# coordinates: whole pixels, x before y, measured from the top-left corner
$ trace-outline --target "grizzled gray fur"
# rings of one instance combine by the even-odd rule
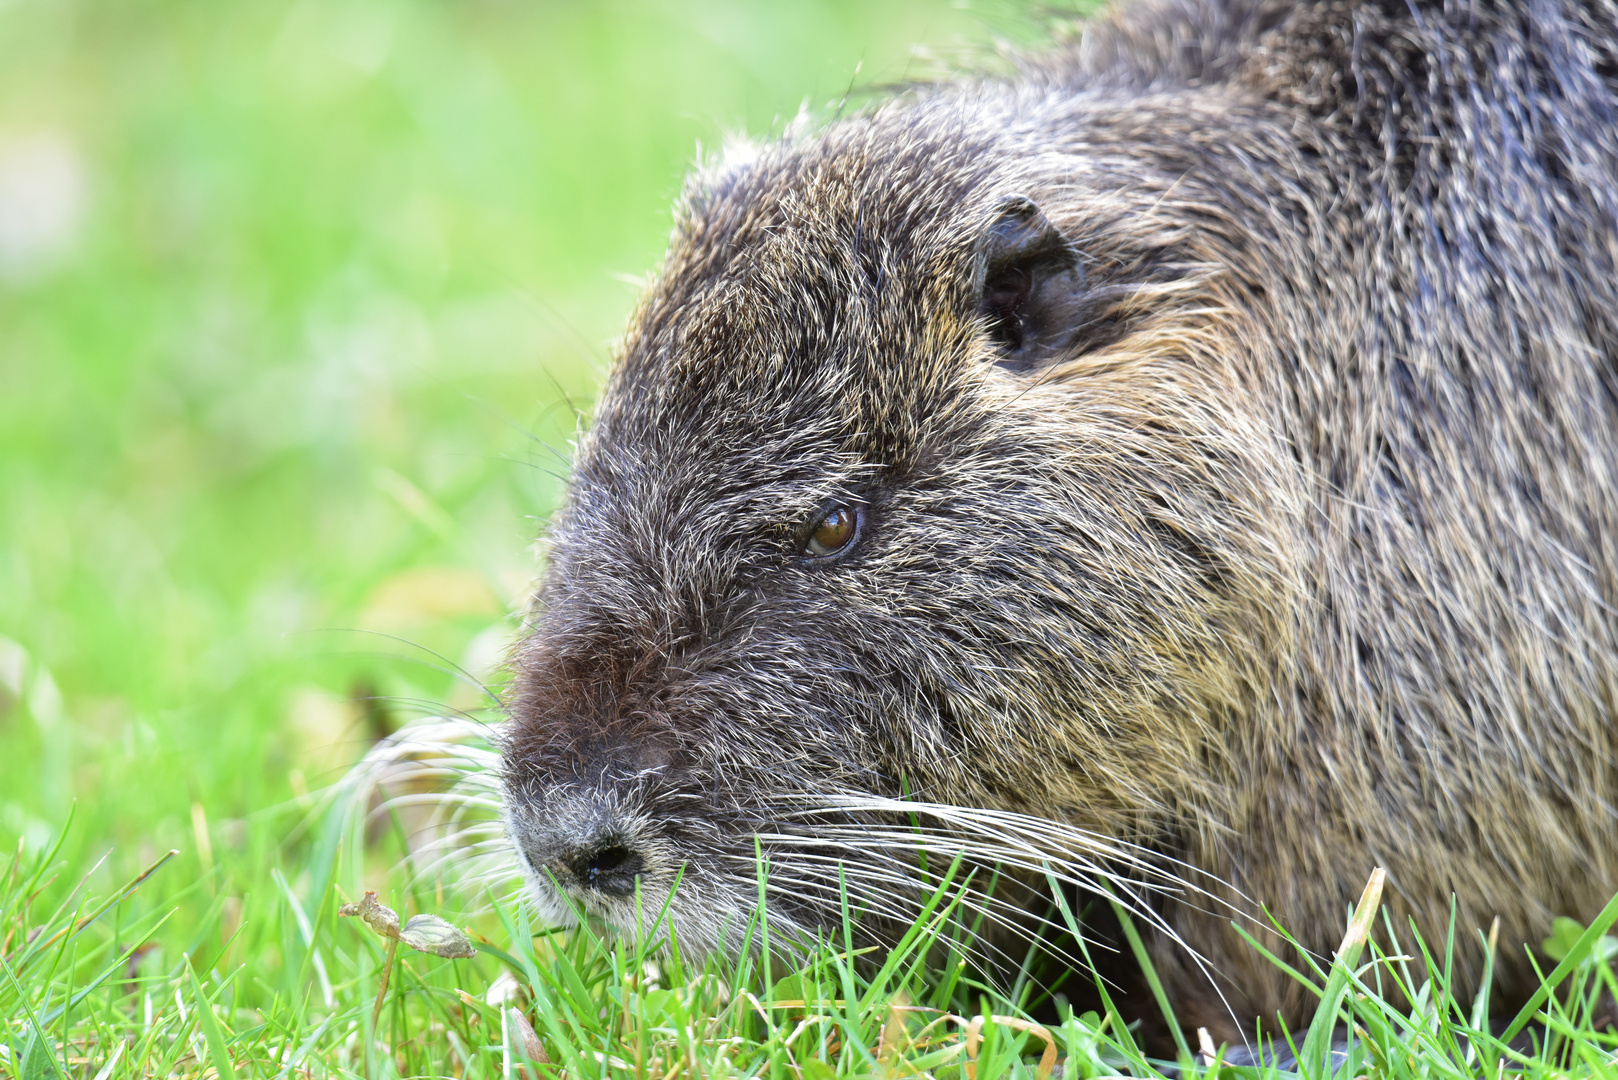
[[[1500,918],[1496,1003],[1505,1011],[1532,986],[1524,951],[1561,915],[1588,920],[1618,886],[1618,6],[1608,0],[1303,2],[1179,0],[1123,5],[1000,77],[967,77],[905,92],[863,115],[731,151],[689,181],[666,262],[633,318],[553,529],[530,634],[516,654],[503,768],[509,827],[544,913],[563,922],[582,908],[626,933],[642,932],[680,874],[671,921],[688,949],[732,947],[756,897],[755,842],[769,863],[771,908],[785,935],[838,925],[839,874],[873,929],[905,917],[952,855],[1006,871],[1010,885],[970,901],[1000,933],[1038,927],[1043,862],[1080,887],[1109,875],[1141,919],[1182,1020],[1235,1040],[1259,1018],[1306,1016],[1312,1000],[1230,929],[1268,907],[1309,947],[1328,955],[1372,867],[1387,867],[1392,912],[1441,941],[1456,898],[1459,993],[1482,977],[1474,929]]]

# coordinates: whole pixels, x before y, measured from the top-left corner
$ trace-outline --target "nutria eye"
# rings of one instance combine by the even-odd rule
[[[861,516],[857,508],[846,506],[837,506],[826,512],[813,526],[804,546],[804,555],[811,559],[821,559],[839,554],[851,545],[859,533]]]

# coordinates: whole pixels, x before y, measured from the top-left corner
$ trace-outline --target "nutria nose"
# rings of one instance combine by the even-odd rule
[[[645,863],[642,857],[621,843],[610,844],[566,855],[560,860],[580,886],[612,896],[628,896],[634,892],[636,879],[644,872]]]

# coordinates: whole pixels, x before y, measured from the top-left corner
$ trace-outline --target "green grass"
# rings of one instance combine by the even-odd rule
[[[635,1077],[1029,1076],[1061,1063],[1065,1077],[1211,1075],[1229,1080],[1324,1075],[1334,1031],[1355,1031],[1342,1076],[1381,1077],[1618,1076],[1618,1034],[1592,1030],[1604,996],[1617,990],[1618,939],[1603,934],[1618,917],[1617,900],[1589,930],[1562,925],[1550,950],[1563,956],[1530,1051],[1513,1050],[1487,1031],[1488,999],[1455,1000],[1445,978],[1455,940],[1428,944],[1406,933],[1401,953],[1365,946],[1379,896],[1368,891],[1336,963],[1326,970],[1300,952],[1294,968],[1322,999],[1310,1026],[1275,1041],[1305,1064],[1295,1069],[1232,1067],[1193,1048],[1175,1063],[1147,1059],[1116,1012],[1075,1016],[1058,1003],[1059,1023],[1040,1025],[1028,1013],[1040,1000],[1026,980],[991,986],[974,977],[959,948],[957,897],[946,880],[897,949],[859,952],[850,926],[788,967],[771,957],[764,919],[737,928],[743,960],[685,959],[675,941],[609,942],[586,926],[568,933],[535,932],[519,904],[490,895],[471,921],[479,955],[452,961],[394,947],[357,920],[338,917],[339,900],[376,873],[366,859],[388,844],[367,838],[364,814],[331,813],[305,819],[316,827],[300,864],[271,855],[258,892],[227,893],[220,870],[188,880],[179,859],[163,855],[143,878],[99,896],[68,875],[58,847],[18,851],[0,882],[0,924],[10,928],[0,950],[0,1076],[515,1076],[532,1060],[539,1075]],[[405,915],[445,910],[445,897],[430,881],[393,874],[385,898]]]
[[[397,835],[320,813],[311,793],[339,778],[375,737],[418,715],[478,709],[536,566],[529,547],[555,503],[578,410],[588,409],[635,287],[660,256],[681,178],[698,151],[736,130],[768,134],[807,103],[822,110],[854,87],[913,78],[930,68],[913,43],[944,53],[1028,28],[995,4],[805,0],[766,7],[733,0],[621,0],[597,5],[519,0],[0,0],[0,762],[0,1076],[513,1075],[522,1033],[488,995],[507,993],[567,1075],[936,1073],[992,1077],[1037,1067],[1045,1042],[1026,1024],[1023,991],[979,985],[931,951],[926,933],[881,963],[832,943],[800,973],[657,961],[583,934],[533,937],[512,899],[405,874]],[[1458,1048],[1473,1006],[1449,1003],[1426,960],[1381,963],[1374,973],[1412,985],[1415,1020],[1347,994],[1388,1075],[1493,1073],[1501,1050]],[[429,911],[472,925],[490,947],[471,962],[400,952],[377,1009],[386,943],[335,910],[370,887],[407,914]],[[1148,1071],[1116,1017],[1072,1019],[1049,1033],[1071,1076]],[[1557,1000],[1540,1073],[1610,1072],[1611,1040],[1588,1033],[1588,1007]],[[1585,941],[1561,928],[1583,986],[1611,980],[1600,934]]]

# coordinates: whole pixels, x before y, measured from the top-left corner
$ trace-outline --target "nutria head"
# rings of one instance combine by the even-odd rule
[[[1386,866],[1393,925],[1412,917],[1430,942],[1501,918],[1500,942],[1540,940],[1560,913],[1588,923],[1617,886],[1617,562],[1618,294],[1613,283],[1618,41],[1610,3],[1450,4],[1178,0],[1126,5],[1004,82],[963,80],[729,159],[692,182],[665,267],[638,312],[579,458],[527,639],[517,651],[502,769],[510,833],[546,913],[567,922],[576,906],[631,934],[681,880],[670,911],[688,947],[714,946],[755,904],[755,852],[766,858],[776,926],[812,930],[839,920],[839,887],[877,914],[901,917],[954,855],[1036,879],[1046,861],[1141,882],[1181,864],[1226,902],[1267,904],[1305,947],[1328,955],[1372,866]],[[1306,1017],[1310,995],[1253,951],[1224,911],[1163,904],[1149,950],[1181,1020],[1238,1040],[1254,1017]],[[1458,947],[1453,988],[1470,995],[1492,971],[1498,1003],[1522,1002],[1539,984],[1526,952],[1502,947],[1494,961]],[[1015,924],[1024,895],[987,913]],[[1231,1005],[1205,992],[1215,970]],[[1175,935],[1208,961],[1194,971]]]
[[[1275,640],[1263,499],[1255,494],[1255,439],[1230,408],[1220,311],[1200,286],[1164,195],[1174,178],[1150,177],[1124,196],[1081,168],[1025,154],[994,104],[945,96],[905,103],[720,164],[692,181],[664,270],[638,310],[592,425],[579,443],[570,493],[549,534],[547,571],[516,663],[503,761],[509,828],[546,915],[567,922],[572,905],[633,933],[638,901],[650,919],[679,877],[672,922],[689,948],[711,947],[755,905],[757,850],[767,861],[775,921],[810,930],[838,918],[839,872],[853,895],[896,916],[914,879],[890,799],[921,807],[933,852],[1012,864],[1005,821],[1058,856],[1133,859],[1128,843],[1169,851],[1190,807],[1219,801],[1223,730]]]

